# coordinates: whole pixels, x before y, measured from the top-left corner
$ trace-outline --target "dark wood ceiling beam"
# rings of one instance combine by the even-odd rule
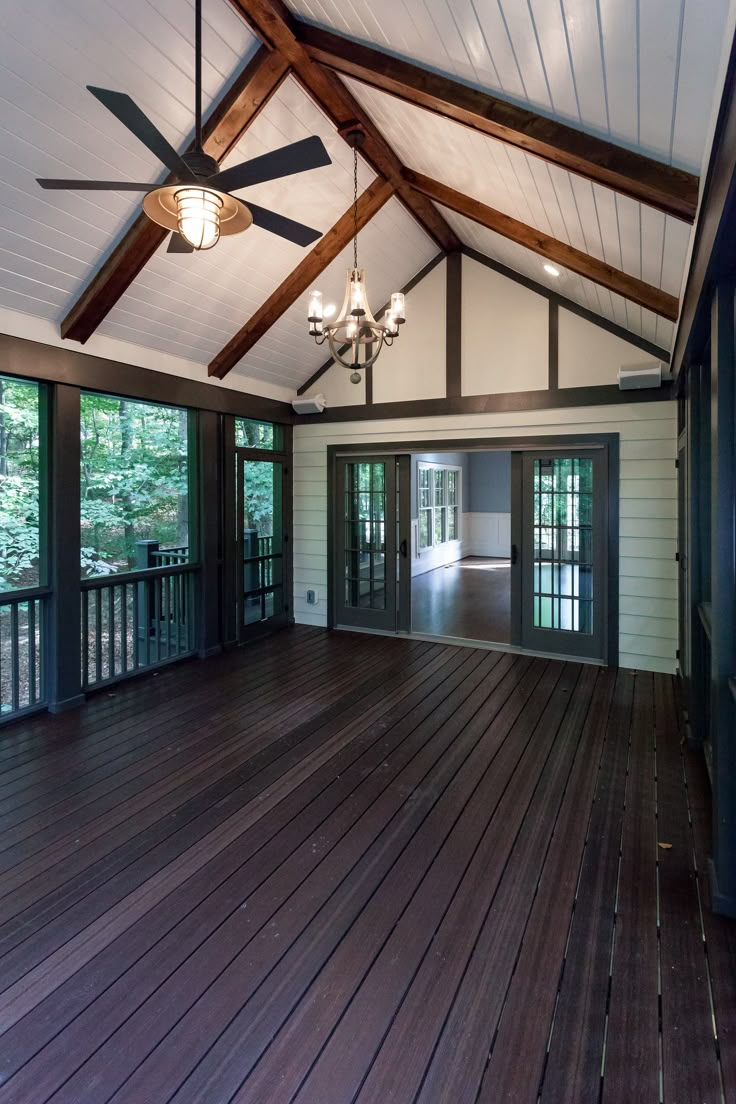
[[[544,233],[426,176],[404,169],[405,180],[423,195],[557,264],[586,278],[657,314],[673,321],[677,320],[679,307],[677,298],[649,284]]]
[[[382,91],[481,133],[522,149],[560,167],[688,222],[694,221],[698,198],[698,177],[541,115],[482,91],[322,28],[295,21],[295,28],[299,41],[313,60]]]
[[[61,324],[61,337],[86,342],[169,234],[141,213],[75,303]],[[288,74],[290,65],[283,57],[264,46],[255,55],[212,111],[203,128],[204,150],[220,162],[231,151]]]
[[[349,208],[265,302],[212,361],[208,369],[209,375],[222,379],[265,334],[294,302],[307,291],[317,278],[351,241],[353,234],[353,204]],[[362,229],[396,191],[392,183],[376,178],[358,199],[358,228]]]
[[[286,58],[296,77],[308,93],[320,106],[342,133],[349,123],[359,122],[366,136],[360,153],[377,173],[392,183],[397,196],[440,248],[447,251],[459,249],[462,244],[446,221],[429,200],[407,186],[402,176],[402,163],[363,108],[335,74],[311,59],[298,38],[301,26],[281,0],[231,0],[232,5],[240,12],[258,36]]]

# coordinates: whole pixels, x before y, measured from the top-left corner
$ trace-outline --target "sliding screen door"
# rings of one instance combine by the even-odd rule
[[[395,457],[338,458],[334,501],[335,525],[334,554],[334,621],[337,625],[394,631],[397,627],[398,596],[397,591],[397,489]]]
[[[521,501],[522,525],[521,553],[515,569],[521,572],[521,642],[523,647],[538,651],[605,660],[607,633],[607,549],[608,487],[605,449],[526,452],[522,455]]]

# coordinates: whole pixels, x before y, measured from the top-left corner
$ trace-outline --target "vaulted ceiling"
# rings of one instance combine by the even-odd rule
[[[689,251],[697,189],[717,100],[722,50],[730,25],[728,0],[368,0],[292,0],[288,10],[279,0],[204,0],[204,93],[209,149],[226,166],[312,134],[322,137],[333,163],[325,168],[249,189],[247,198],[322,230],[327,235],[306,251],[254,227],[202,254],[168,255],[163,235],[140,215],[140,198],[130,193],[39,192],[36,175],[160,181],[160,164],[84,88],[89,83],[128,92],[179,150],[193,138],[193,4],[177,0],[32,0],[9,0],[0,11],[0,307],[55,323],[67,339],[87,340],[93,333],[181,358],[246,389],[269,385],[295,391],[322,364],[325,354],[306,337],[305,294],[316,275],[327,296],[340,300],[348,258],[344,216],[352,201],[352,155],[337,127],[357,117],[368,131],[358,179],[366,221],[359,242],[376,308],[441,250],[469,246],[669,350]],[[563,269],[558,280],[543,271],[545,256]]]

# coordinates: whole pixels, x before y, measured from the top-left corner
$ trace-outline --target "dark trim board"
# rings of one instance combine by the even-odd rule
[[[451,398],[462,396],[462,311],[463,307],[462,290],[462,253],[458,251],[447,255],[446,300],[446,397]]]
[[[113,394],[135,399],[200,409],[289,425],[295,418],[290,403],[250,394],[208,383],[192,380],[65,348],[0,333],[0,372],[36,380],[67,384],[87,390]]]
[[[658,389],[623,392],[615,385],[607,385],[484,395],[374,403],[370,406],[351,406],[328,408],[321,414],[298,416],[295,424],[310,424],[322,422],[352,422],[368,420],[424,417],[503,412],[522,412],[590,406],[611,405],[672,400],[672,385],[666,384]]]
[[[337,463],[339,458],[354,456],[402,456],[425,452],[526,451],[580,448],[605,449],[608,469],[608,499],[607,590],[606,599],[607,617],[606,664],[617,668],[619,656],[619,543],[620,517],[619,494],[620,464],[620,439],[618,433],[574,433],[566,434],[493,437],[487,438],[451,438],[404,441],[394,440],[364,443],[327,444],[327,570],[328,574],[327,597],[327,626],[332,629],[336,627],[334,595],[336,569],[333,544],[334,495],[337,485]],[[512,538],[520,547],[519,530],[512,517]],[[519,641],[512,638],[512,643],[518,645]]]

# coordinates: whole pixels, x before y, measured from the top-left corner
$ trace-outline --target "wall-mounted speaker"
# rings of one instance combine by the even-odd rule
[[[327,404],[324,395],[320,393],[316,395],[296,399],[292,401],[292,406],[295,412],[300,415],[321,414],[324,410]]]

